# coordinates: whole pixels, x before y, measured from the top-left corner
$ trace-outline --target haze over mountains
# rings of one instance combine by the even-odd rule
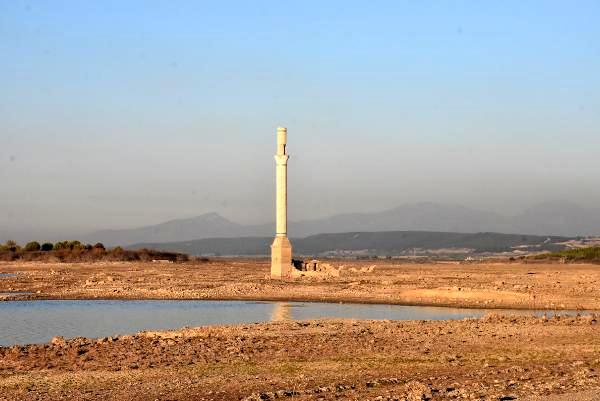
[[[600,235],[600,209],[587,209],[568,202],[550,202],[534,206],[515,216],[506,216],[491,212],[477,210],[460,206],[427,202],[408,204],[389,210],[373,213],[358,213],[342,214],[320,219],[291,222],[289,226],[289,235],[296,238],[325,233],[400,231],[428,231],[466,233],[489,232],[517,234],[570,236]],[[173,242],[212,238],[271,237],[274,230],[274,224],[250,225],[242,225],[231,221],[216,213],[209,213],[197,217],[173,220],[159,224],[130,229],[99,231],[83,237],[85,242],[102,242],[109,246],[148,243]]]
[[[419,256],[461,256],[511,252],[515,255],[521,255],[525,252],[553,251],[565,249],[564,242],[570,239],[566,237],[521,235],[516,234],[480,233],[462,233],[419,231],[385,231],[381,232],[358,232],[322,234],[293,239],[294,255],[315,257],[324,256]],[[191,255],[204,256],[266,256],[270,254],[270,246],[273,241],[273,237],[243,237],[239,238],[208,238],[189,241],[133,244],[128,248],[135,249],[147,248],[158,250],[180,252]]]

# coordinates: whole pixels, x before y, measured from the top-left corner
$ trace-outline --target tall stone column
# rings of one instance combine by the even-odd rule
[[[271,246],[272,256],[271,265],[271,277],[277,279],[288,279],[292,278],[292,247],[287,235],[287,165],[289,158],[287,151],[287,129],[280,126],[277,130],[277,154],[275,155],[276,167],[276,235],[273,243]]]

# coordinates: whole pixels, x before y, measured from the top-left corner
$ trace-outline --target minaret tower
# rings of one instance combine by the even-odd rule
[[[276,167],[276,236],[271,247],[272,252],[271,271],[271,277],[275,279],[292,279],[292,247],[287,235],[287,165],[289,157],[286,147],[287,143],[287,129],[282,127],[277,127],[277,154],[275,155]]]

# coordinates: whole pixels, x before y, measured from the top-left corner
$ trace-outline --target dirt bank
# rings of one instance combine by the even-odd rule
[[[0,400],[286,400],[422,400],[471,399],[484,400],[543,399],[550,394],[589,393],[593,390],[600,397],[600,323],[593,317],[551,319],[489,315],[484,318],[459,321],[410,321],[406,322],[337,320],[273,323],[190,329],[93,340],[81,338],[67,341],[57,338],[50,344],[0,348]]]
[[[268,279],[269,265],[268,260],[216,260],[203,264],[112,263],[53,264],[27,263],[0,263],[0,273],[17,273],[16,277],[0,277],[0,293],[24,291],[33,294],[20,296],[25,299],[225,299],[365,302],[485,308],[554,309],[600,309],[600,265],[570,264],[477,263],[471,264],[445,263],[414,264],[389,261],[335,261],[330,263],[341,268],[341,276],[324,279],[306,277],[292,282],[282,283]]]

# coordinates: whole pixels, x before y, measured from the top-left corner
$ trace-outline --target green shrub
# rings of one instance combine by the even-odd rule
[[[56,243],[55,243],[52,249],[56,251],[59,250],[69,249],[68,246],[68,241],[60,241]]]
[[[37,241],[33,241],[26,244],[24,250],[30,252],[38,251],[41,249],[41,245]]]
[[[69,241],[67,244],[68,249],[73,250],[80,250],[84,248],[84,246],[80,241],[74,240],[73,241]]]
[[[16,241],[12,240],[7,240],[5,246],[8,251],[15,252],[17,251],[19,247]]]
[[[53,250],[54,246],[52,243],[45,243],[41,245],[41,251],[48,252]]]

